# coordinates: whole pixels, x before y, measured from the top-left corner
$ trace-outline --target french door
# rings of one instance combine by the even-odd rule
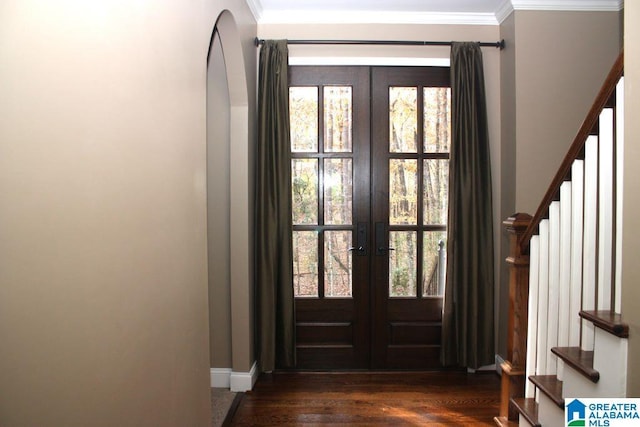
[[[441,318],[445,268],[450,108],[449,69],[440,67],[302,67],[290,67],[290,99],[294,258],[293,262],[296,315],[297,361],[299,369],[435,369],[440,367]]]

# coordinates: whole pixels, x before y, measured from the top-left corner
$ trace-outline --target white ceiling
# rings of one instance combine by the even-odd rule
[[[497,25],[514,10],[585,10],[589,11],[620,10],[623,5],[623,0],[245,0],[259,23],[416,23],[429,24],[433,23]]]

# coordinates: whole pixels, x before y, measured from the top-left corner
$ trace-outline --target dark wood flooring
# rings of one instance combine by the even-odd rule
[[[499,378],[495,373],[431,372],[384,373],[285,373],[263,374],[252,391],[245,393],[228,425],[237,426],[331,425],[366,426],[403,425],[412,426],[436,426],[441,425],[471,426],[494,425],[493,417],[499,414],[500,389]]]

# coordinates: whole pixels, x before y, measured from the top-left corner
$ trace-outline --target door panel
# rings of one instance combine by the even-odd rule
[[[372,299],[373,305],[372,367],[382,369],[438,369],[440,354],[447,212],[449,109],[449,68],[377,67],[372,69],[372,221],[378,224],[375,231],[377,244],[388,249],[378,251],[372,262]]]
[[[369,367],[370,339],[370,305],[368,243],[370,169],[369,118],[369,70],[365,67],[290,67],[290,103],[292,130],[292,180],[294,239],[294,273],[294,287],[296,298],[296,321],[297,361],[299,369],[361,369]]]
[[[445,267],[449,141],[449,68],[385,67],[290,67],[290,101],[292,132],[292,174],[294,262],[294,287],[296,299],[297,368],[302,369],[436,369],[440,367],[441,319]]]

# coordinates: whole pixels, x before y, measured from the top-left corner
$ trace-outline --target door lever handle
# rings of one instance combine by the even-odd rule
[[[367,249],[368,245],[367,238],[367,233],[368,223],[364,222],[357,222],[356,233],[354,245],[347,250],[355,253],[355,256],[367,256]]]
[[[378,247],[378,251],[380,252],[393,251],[395,250],[395,248],[389,247]]]

